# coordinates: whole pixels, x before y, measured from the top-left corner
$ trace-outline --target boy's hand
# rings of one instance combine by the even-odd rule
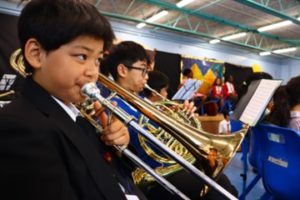
[[[115,117],[113,116],[110,120],[109,118],[104,111],[103,106],[102,108],[100,102],[96,102],[95,101],[94,106],[96,113],[96,117],[97,115],[99,119],[103,128],[103,132],[100,134],[100,138],[105,144],[110,146],[115,145],[127,146],[129,144],[130,138],[128,130],[126,126],[119,120]],[[116,102],[115,105],[116,107]]]
[[[183,110],[188,116],[192,116],[196,109],[195,105],[194,107],[194,102],[190,102],[187,100],[185,100],[183,104]]]

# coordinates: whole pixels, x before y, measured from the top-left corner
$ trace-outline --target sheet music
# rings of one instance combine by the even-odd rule
[[[10,89],[16,78],[16,75],[14,74],[3,74],[3,75],[0,81],[0,91],[6,91]]]
[[[188,79],[184,84],[177,92],[172,98],[172,100],[183,100],[190,99],[194,96],[195,92],[197,92],[199,88],[202,83],[202,81],[194,79]]]
[[[257,88],[242,114],[240,118],[240,122],[241,121],[248,125],[253,126],[257,123],[264,111],[267,105],[271,99],[277,87],[279,87],[282,81],[280,80],[272,80],[262,79],[259,84]]]

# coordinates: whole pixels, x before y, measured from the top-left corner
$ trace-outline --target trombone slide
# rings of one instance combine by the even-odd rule
[[[98,100],[103,106],[107,108],[115,115],[124,123],[132,128],[146,138],[152,143],[157,146],[165,153],[181,165],[182,165],[184,169],[193,174],[198,178],[203,181],[210,186],[221,193],[225,198],[232,200],[237,200],[237,198],[227,191],[213,180],[207,176],[201,171],[199,170],[193,165],[167,147],[159,140],[154,136],[150,134],[144,129],[130,116],[124,111],[117,107],[111,104],[112,103],[100,95],[100,91],[94,83],[89,83],[84,85],[82,89],[82,93],[92,99]]]

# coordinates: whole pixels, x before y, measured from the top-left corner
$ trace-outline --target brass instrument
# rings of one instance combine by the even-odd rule
[[[197,117],[194,116],[194,114],[190,115],[189,115],[185,112],[182,109],[182,104],[180,104],[174,101],[168,99],[164,97],[158,92],[150,87],[150,86],[146,84],[145,87],[147,89],[154,93],[161,98],[161,101],[154,103],[154,106],[157,107],[165,112],[170,116],[174,118],[174,119],[181,120],[183,123],[188,124],[198,129],[202,128],[201,127],[201,124]],[[176,109],[175,113],[174,110],[174,109]]]
[[[182,104],[170,100],[164,97],[159,93],[146,84],[144,87],[154,93],[162,99],[157,102],[149,102],[149,104],[153,106],[162,112],[164,112],[169,116],[186,124],[188,124],[198,129],[201,129],[201,124],[196,116],[190,116],[182,110]],[[189,152],[187,148],[183,145],[171,135],[159,127],[154,126],[151,122],[149,122],[148,118],[143,115],[138,119],[140,125],[165,144],[166,146],[192,164],[196,161],[195,157]],[[173,160],[166,156],[161,155],[156,152],[149,146],[147,141],[144,137],[139,134],[138,137],[140,143],[147,155],[162,165],[154,169],[159,174],[163,176],[167,176],[177,172],[178,171],[183,169],[180,165]],[[146,173],[143,169],[137,168],[132,174],[134,182],[138,185],[148,184],[154,181],[153,177]]]
[[[219,152],[221,164],[216,167],[213,173],[212,177],[216,177],[224,169],[235,154],[241,143],[247,131],[248,127],[245,127],[241,130],[231,135],[213,135],[185,124],[168,116],[167,114],[159,111],[154,107],[150,105],[133,94],[130,93],[100,73],[99,76],[98,81],[103,85],[116,93],[150,119],[156,123],[167,132],[177,139],[195,158],[200,163],[206,162],[212,148],[215,149]],[[102,105],[106,107],[122,121],[129,126],[133,128],[162,150],[169,156],[177,162],[186,170],[205,182],[207,185],[216,190],[221,194],[228,199],[236,199],[235,197],[219,185],[204,173],[208,170],[203,168],[204,172],[200,171],[193,165],[177,154],[172,151],[154,136],[150,134],[138,125],[128,114],[114,106],[100,95],[87,92],[86,95],[99,101]],[[126,149],[120,148],[118,149],[126,154]],[[175,191],[171,184],[169,191]],[[160,183],[158,178],[157,181],[165,187],[164,182]],[[184,195],[180,195],[183,199],[187,199]]]
[[[2,93],[1,95],[0,93],[0,98],[10,95],[15,93],[15,91],[14,90],[10,90],[10,91]]]
[[[140,98],[129,92],[100,73],[99,75],[98,81],[103,85],[116,93],[125,100],[151,120],[158,124],[162,128],[167,132],[177,139],[180,143],[184,145],[188,150],[196,159],[200,163],[207,162],[207,159],[210,154],[211,149],[217,149],[219,156],[219,164],[212,173],[212,177],[216,177],[228,164],[235,154],[239,147],[248,129],[248,125],[241,130],[230,135],[214,135],[185,124],[179,121],[174,119],[166,114],[161,112],[151,105],[140,99]],[[208,185],[218,190],[221,188],[215,187],[214,183],[211,183],[211,179],[207,177],[199,177],[204,179]],[[205,173],[211,169],[203,169]]]
[[[127,147],[123,147],[115,145],[114,148],[128,158],[135,164],[146,171],[148,173],[160,184],[169,192],[177,195],[181,198],[185,200],[189,200],[189,198],[163,177],[157,173],[143,161],[129,150]],[[92,116],[94,111],[89,107],[90,103],[87,101],[93,102],[92,97],[88,95],[99,97],[95,100],[100,100],[101,96],[100,95],[100,91],[95,84],[92,84],[92,88],[87,88],[91,85],[87,84],[81,89],[84,96],[85,95],[91,97],[91,98],[84,102],[85,106],[82,106],[79,108],[82,115],[100,132],[102,131],[102,126],[94,120]],[[108,100],[104,99],[100,102],[108,108],[112,110],[122,121],[129,124],[129,123],[141,132],[145,131],[144,134],[147,134],[145,130],[138,126],[139,125],[132,120],[133,118],[123,111],[114,107]],[[23,56],[21,54],[21,50],[17,49],[10,57],[10,64],[21,76],[25,77],[31,74],[25,73],[25,68]]]
[[[19,73],[22,77],[25,77],[31,74],[27,73],[26,72],[24,63],[24,59],[21,53],[21,49],[18,49],[14,51],[10,57],[10,64],[15,71]]]

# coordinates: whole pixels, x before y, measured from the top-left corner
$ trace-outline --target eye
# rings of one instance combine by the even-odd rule
[[[85,61],[87,58],[87,56],[83,54],[75,55],[78,56],[76,57],[80,59],[78,60]]]

